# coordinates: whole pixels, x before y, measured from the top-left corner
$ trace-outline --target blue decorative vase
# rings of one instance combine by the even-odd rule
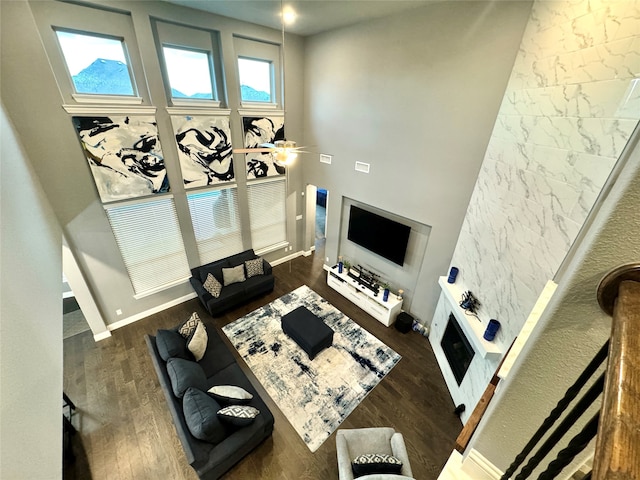
[[[390,292],[388,288],[385,288],[383,292],[383,301],[386,302],[388,301],[389,293]]]
[[[456,283],[455,282],[456,278],[459,272],[459,269],[456,267],[451,267],[447,282],[450,284]]]
[[[487,327],[484,333],[483,338],[488,341],[492,341],[494,338],[500,327],[500,322],[492,318],[489,322]]]
[[[338,265],[338,271],[339,273],[343,273],[343,262],[339,262]]]

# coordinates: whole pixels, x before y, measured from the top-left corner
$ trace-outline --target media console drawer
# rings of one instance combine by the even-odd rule
[[[332,267],[324,266],[327,271],[327,284],[332,288],[373,317],[388,327],[393,324],[402,307],[403,299],[397,299],[395,295],[390,295],[387,302],[382,302],[382,294],[374,295],[372,291],[358,283],[345,272],[339,274],[337,266]]]

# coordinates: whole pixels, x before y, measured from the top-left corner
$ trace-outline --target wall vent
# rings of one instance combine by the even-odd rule
[[[331,164],[332,162],[332,156],[327,154],[320,154],[320,163]]]
[[[355,170],[364,173],[369,173],[370,169],[370,164],[358,161],[356,161],[355,164]]]

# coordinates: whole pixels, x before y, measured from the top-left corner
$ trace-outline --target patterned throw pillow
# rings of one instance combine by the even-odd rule
[[[402,469],[402,461],[391,455],[385,454],[364,454],[359,456],[352,461],[352,469],[355,478],[366,475],[377,474],[400,474]]]
[[[194,312],[188,320],[182,324],[178,331],[183,337],[187,339],[195,332],[199,319],[197,312]]]
[[[247,274],[247,279],[257,275],[263,275],[264,273],[263,266],[263,262],[262,258],[255,258],[257,259],[249,260],[245,261],[245,266]]]
[[[241,404],[249,402],[253,397],[253,395],[240,387],[231,385],[221,385],[212,387],[207,391],[213,398],[222,403]]]
[[[220,296],[222,288],[222,284],[209,272],[203,286],[214,298],[218,298]]]
[[[196,361],[200,361],[204,356],[206,349],[208,341],[208,337],[205,326],[202,321],[198,319],[196,328],[192,334],[187,341],[187,347],[194,357]]]
[[[219,410],[217,414],[221,420],[229,423],[235,426],[245,426],[251,424],[260,412],[257,408],[250,406],[230,405]]]

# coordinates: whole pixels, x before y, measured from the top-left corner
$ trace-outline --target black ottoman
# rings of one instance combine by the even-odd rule
[[[333,330],[304,306],[300,306],[281,318],[282,330],[302,348],[308,354],[310,361],[322,350],[332,345],[333,335]]]

